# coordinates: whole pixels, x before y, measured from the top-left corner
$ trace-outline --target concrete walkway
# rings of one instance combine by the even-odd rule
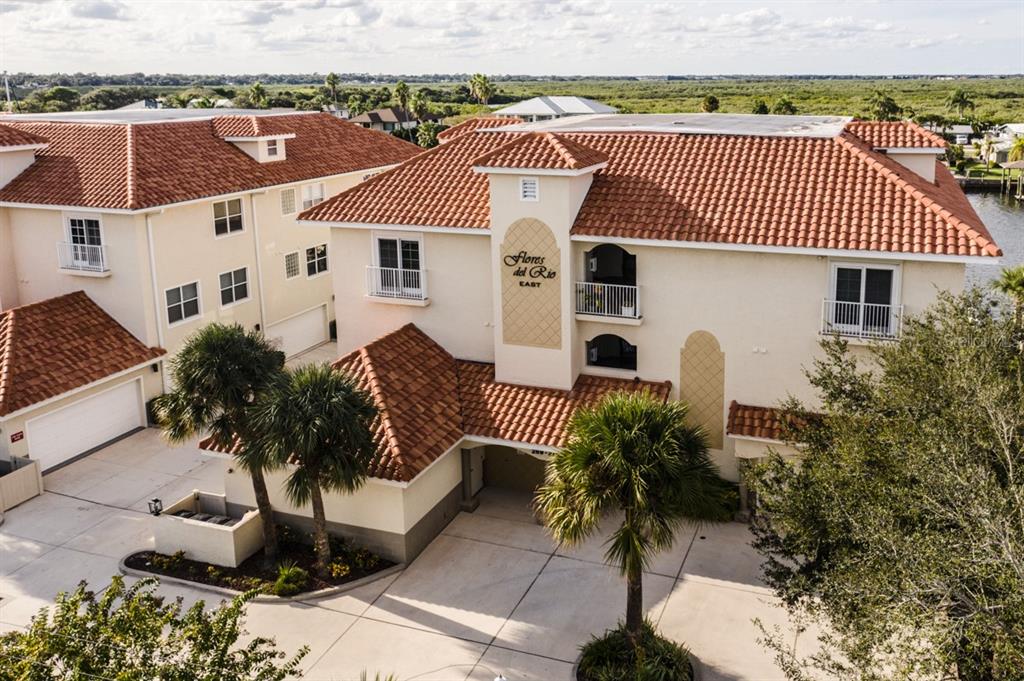
[[[460,515],[405,571],[348,593],[304,603],[255,603],[248,606],[245,627],[250,634],[273,637],[289,653],[306,644],[312,649],[303,664],[308,680],[356,681],[362,671],[396,674],[401,681],[489,681],[501,673],[510,681],[570,681],[580,645],[624,616],[625,586],[617,574],[602,563],[602,536],[572,550],[556,547],[530,515],[526,496],[485,488],[478,511]],[[23,625],[61,590],[71,589],[83,578],[94,586],[106,585],[124,554],[153,546],[146,501],[156,495],[167,503],[196,488],[219,492],[225,462],[208,459],[193,447],[168,449],[153,430],[145,430],[44,478],[48,492],[9,512],[0,532],[0,631]],[[663,633],[687,645],[702,665],[705,680],[774,680],[783,678],[757,641],[759,634],[751,619],[758,616],[767,625],[787,626],[786,616],[757,578],[759,560],[747,544],[750,534],[744,525],[732,523],[683,530],[674,549],[657,558],[644,580],[646,611]],[[189,605],[199,600],[217,601],[219,597],[197,589],[161,585],[160,591]]]

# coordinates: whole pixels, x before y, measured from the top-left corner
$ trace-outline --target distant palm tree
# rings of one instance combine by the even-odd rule
[[[338,101],[337,94],[340,81],[339,77],[333,71],[327,74],[325,81],[325,86],[329,92],[335,108],[336,110],[338,107]]]
[[[211,323],[187,338],[182,348],[171,362],[171,373],[175,389],[155,399],[154,408],[157,422],[168,441],[179,443],[207,432],[216,448],[232,452],[239,465],[249,473],[263,527],[265,556],[269,563],[277,556],[277,539],[271,503],[263,472],[274,467],[273,462],[267,460],[260,449],[252,446],[251,408],[283,371],[284,354],[274,349],[260,332],[246,330],[242,326]]]
[[[982,142],[980,146],[979,151],[986,164],[986,168],[991,168],[992,162],[997,150],[998,141],[993,136],[987,136]]]
[[[359,389],[351,378],[326,364],[310,365],[286,372],[254,409],[254,421],[258,445],[267,458],[281,465],[291,464],[295,467],[285,482],[284,490],[289,499],[298,506],[312,505],[317,570],[323,574],[332,560],[322,491],[353,493],[366,481],[369,465],[376,450],[371,429],[376,409],[369,394]]]
[[[719,477],[716,466],[712,463],[703,431],[686,425],[687,406],[679,402],[666,403],[646,393],[614,393],[590,408],[581,408],[572,416],[566,429],[567,444],[548,461],[545,482],[538,490],[535,504],[556,539],[569,545],[578,544],[597,531],[602,518],[610,511],[620,511],[624,518],[607,542],[606,561],[618,567],[627,582],[626,628],[635,641],[643,625],[642,573],[656,554],[672,546],[676,529],[684,520],[699,521],[726,520],[731,516],[734,494],[730,485]]]
[[[946,109],[952,111],[956,111],[959,118],[963,119],[965,110],[969,110],[973,111],[975,108],[975,103],[971,98],[971,94],[962,88],[956,88],[946,100]]]
[[[410,107],[414,117],[419,121],[425,120],[430,113],[430,102],[422,90],[418,90],[412,94],[410,101]]]
[[[468,84],[470,89],[471,94],[480,104],[487,105],[490,99],[495,93],[495,87],[488,77],[482,74],[478,73],[471,77]]]
[[[396,85],[393,92],[395,98],[400,108],[407,117],[409,112],[410,90],[407,84],[403,81],[399,81]]]
[[[898,121],[903,114],[903,108],[899,106],[891,96],[881,90],[875,90],[869,98],[868,103],[872,119],[882,121]]]
[[[268,99],[267,93],[265,88],[258,80],[249,88],[248,99],[251,105],[255,108],[266,108]]]
[[[1024,161],[1024,136],[1020,136],[1015,139],[1008,153],[1008,161],[1012,162],[1019,161]]]
[[[1009,297],[1015,304],[1016,319],[1019,325],[1024,325],[1024,265],[1020,265],[1015,267],[1003,269],[999,278],[994,282],[993,286],[998,290]]]

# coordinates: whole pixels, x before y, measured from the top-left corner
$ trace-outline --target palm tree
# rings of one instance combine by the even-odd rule
[[[423,121],[430,114],[430,103],[426,96],[422,90],[418,90],[412,94],[410,102],[410,107],[414,117],[419,121]]]
[[[336,111],[338,107],[338,101],[337,94],[339,83],[339,77],[333,71],[327,74],[324,83],[329,92]]]
[[[956,88],[946,100],[946,108],[951,111],[955,110],[958,114],[958,118],[963,119],[965,110],[969,110],[973,111],[975,108],[975,103],[971,98],[970,93],[961,88]]]
[[[875,90],[870,97],[868,101],[872,119],[882,121],[894,121],[899,120],[905,110],[897,104],[894,99],[882,90]]]
[[[643,627],[642,573],[657,553],[671,547],[676,529],[684,520],[697,521],[725,520],[731,515],[734,495],[729,484],[720,478],[716,467],[710,459],[703,430],[686,425],[687,406],[679,402],[666,403],[645,393],[613,393],[592,407],[579,409],[571,418],[567,427],[567,444],[548,461],[545,482],[539,489],[534,503],[556,539],[570,545],[578,544],[597,531],[601,519],[608,511],[621,511],[624,518],[607,542],[606,562],[616,566],[627,581],[626,629],[635,642]]]
[[[251,105],[256,108],[266,108],[267,102],[267,95],[265,87],[257,80],[250,88],[248,94],[248,99]]]
[[[312,505],[317,570],[323,574],[332,560],[323,501],[323,491],[354,493],[365,481],[370,463],[376,451],[371,428],[376,412],[371,396],[359,389],[351,378],[325,364],[307,366],[285,373],[254,409],[258,446],[268,458],[282,465],[290,462],[294,467],[284,486],[286,496],[298,506]]]
[[[1020,136],[1015,139],[1008,153],[1008,161],[1012,162],[1024,160],[1024,136]]]
[[[1018,324],[1024,326],[1024,265],[1020,265],[1015,267],[1003,269],[1000,276],[993,284],[995,288],[1007,296],[1014,302],[1015,306],[1016,319]]]
[[[471,77],[468,84],[472,95],[480,104],[487,105],[490,99],[495,93],[495,87],[488,77],[482,74],[478,73]]]
[[[399,81],[396,85],[393,92],[395,98],[400,108],[406,115],[408,118],[410,95],[410,90],[407,84],[403,81]]]
[[[249,473],[263,527],[265,557],[269,561],[275,560],[277,553],[277,538],[272,509],[264,475],[265,471],[275,466],[251,445],[251,407],[266,392],[283,370],[284,355],[273,348],[261,333],[247,330],[238,324],[228,325],[213,323],[204,327],[188,338],[171,363],[174,390],[157,398],[154,404],[156,419],[168,441],[178,443],[207,432],[215,448],[232,452],[239,465]]]
[[[988,136],[982,142],[979,148],[979,152],[986,163],[986,169],[991,168],[993,157],[996,153],[997,141],[994,137]]]

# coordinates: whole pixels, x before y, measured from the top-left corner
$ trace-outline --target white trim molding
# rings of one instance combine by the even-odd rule
[[[578,169],[555,169],[533,168],[516,168],[473,166],[472,170],[477,173],[490,174],[531,175],[566,176],[572,177],[589,174],[606,167],[609,163],[604,162]]]
[[[296,224],[313,227],[322,227],[326,226],[334,228],[355,229],[406,232],[422,232],[479,235],[488,236],[492,233],[490,228],[470,227],[448,227],[421,225],[397,224],[384,224],[353,222],[339,222],[323,220],[301,220],[296,220]]]

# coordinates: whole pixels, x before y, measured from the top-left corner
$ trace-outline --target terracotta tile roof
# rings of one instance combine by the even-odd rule
[[[458,442],[463,436],[457,380],[456,362],[453,357],[415,326],[408,324],[399,329],[340,358],[333,366],[355,377],[361,387],[372,395],[378,409],[378,417],[374,427],[378,446],[378,454],[371,466],[371,476],[398,481],[409,481]]]
[[[740,404],[733,400],[730,404],[727,425],[727,434],[735,436],[779,440],[782,433],[782,424],[779,411],[773,408]]]
[[[0,124],[0,147],[6,147],[45,144],[49,141],[40,136],[8,125]]]
[[[531,132],[517,135],[508,143],[473,160],[474,167],[562,170],[577,170],[608,162],[608,156],[564,135],[547,132]]]
[[[380,413],[374,427],[379,452],[371,465],[371,476],[396,481],[408,482],[439,457],[458,443],[464,435],[508,440],[528,445],[558,447],[564,443],[564,427],[575,408],[593,403],[604,395],[617,390],[648,390],[661,399],[668,399],[671,384],[581,375],[571,391],[495,382],[493,364],[457,360],[413,324],[409,324],[337,360],[332,366],[353,376],[361,387],[371,394]],[[201,448],[219,451],[207,438],[199,444]]]
[[[261,131],[261,119],[266,117],[251,115],[231,115],[229,116],[219,116],[212,119],[211,123],[215,135],[222,138],[229,137],[259,137],[270,133]]]
[[[931,184],[848,132],[836,138],[810,138],[654,133],[580,133],[558,134],[608,157],[608,165],[594,173],[593,183],[571,230],[576,235],[786,247],[965,256],[997,256],[1001,252],[947,169],[936,161],[936,184]],[[473,162],[525,133],[480,131],[460,136],[303,212],[301,218],[321,221],[488,229],[489,225],[489,193],[486,175],[472,173]]]
[[[4,416],[49,398],[54,397],[164,355],[164,350],[145,346],[97,305],[84,292],[81,291],[0,312],[0,416]]]
[[[864,141],[873,148],[945,148],[948,144],[941,136],[912,122],[906,121],[889,122],[873,121],[853,121],[847,125],[846,130]]]
[[[476,131],[482,129],[492,129],[525,122],[523,118],[515,117],[481,116],[468,119],[458,124],[444,130],[437,134],[438,141],[446,142],[464,134]]]
[[[494,364],[458,360],[459,390],[462,401],[464,429],[468,435],[514,441],[526,444],[558,447],[564,444],[566,423],[577,408],[593,404],[606,394],[617,391],[648,391],[662,400],[668,399],[671,387],[670,382],[656,382],[616,379],[581,374],[570,391],[539,387],[496,382]]]
[[[139,209],[401,163],[419,153],[420,148],[390,135],[362,128],[326,114],[263,115],[258,122],[260,135],[295,134],[287,143],[285,160],[261,164],[219,136],[227,119],[244,121],[250,117],[226,117],[153,123],[113,124],[26,121],[6,123],[17,130],[46,137],[50,145],[38,153],[34,163],[0,191],[0,201],[23,203],[121,209]]]

